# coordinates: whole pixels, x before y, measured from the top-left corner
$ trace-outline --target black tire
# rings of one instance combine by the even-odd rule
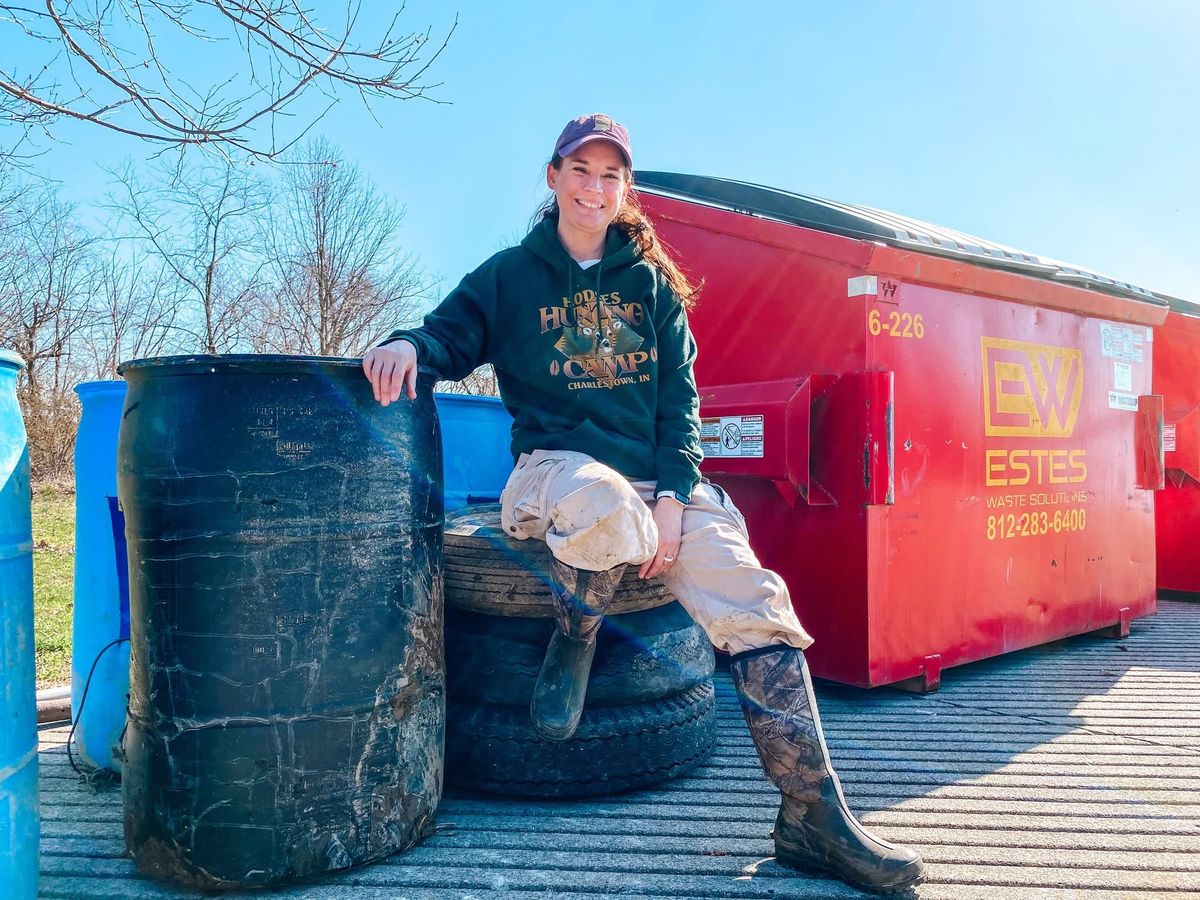
[[[548,589],[547,550],[544,542],[537,540],[520,541],[507,536],[500,525],[500,504],[479,504],[465,507],[446,517],[444,548],[445,568],[445,597],[447,606],[495,615],[529,618],[551,618],[554,613]],[[676,599],[658,580],[645,581],[637,577],[637,566],[629,566],[613,598],[613,613],[626,613],[656,608]]]
[[[706,635],[676,602],[655,609],[606,617],[599,635],[587,693],[587,706],[616,706],[650,702],[688,690],[712,677],[715,665],[714,653]],[[453,609],[447,609],[445,641],[448,698],[451,702],[516,706],[528,710],[537,676],[555,624],[552,620],[504,617]]]
[[[683,692],[645,704],[585,708],[578,731],[568,742],[549,742],[535,734],[527,708],[450,703],[447,708],[446,782],[461,789],[521,797],[579,798],[639,789],[682,775],[706,760],[715,743],[715,695],[711,680]]]

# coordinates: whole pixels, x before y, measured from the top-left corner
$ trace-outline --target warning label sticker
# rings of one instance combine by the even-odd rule
[[[1175,452],[1176,448],[1176,424],[1163,424],[1163,448],[1165,452]]]
[[[701,419],[701,446],[704,457],[763,457],[763,415],[741,416],[709,417]]]
[[[1129,326],[1107,323],[1100,323],[1101,337],[1101,349],[1103,356],[1142,363],[1144,354],[1143,349],[1145,338],[1144,333]]]

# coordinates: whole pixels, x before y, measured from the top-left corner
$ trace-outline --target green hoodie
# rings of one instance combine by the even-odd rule
[[[417,349],[419,362],[451,380],[459,380],[484,363],[494,364],[503,401],[513,417],[512,455],[539,449],[583,452],[634,480],[657,480],[656,492],[673,491],[688,497],[698,482],[700,461],[698,399],[692,367],[697,350],[683,308],[656,267],[642,258],[639,248],[617,229],[610,227],[602,260],[585,271],[568,254],[557,237],[557,218],[549,217],[538,223],[518,246],[500,252],[469,274],[417,328],[394,331],[387,340],[408,339]]]

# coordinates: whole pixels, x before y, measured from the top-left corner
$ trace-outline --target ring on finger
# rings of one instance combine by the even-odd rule
[[[675,557],[664,556],[663,561],[667,563],[672,563],[675,561]]]

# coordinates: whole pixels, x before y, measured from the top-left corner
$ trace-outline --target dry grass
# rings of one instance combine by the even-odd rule
[[[73,574],[75,527],[75,495],[46,486],[36,488],[33,496],[32,515],[34,550],[34,578],[36,673],[38,689],[66,684],[70,682],[73,600]]]

